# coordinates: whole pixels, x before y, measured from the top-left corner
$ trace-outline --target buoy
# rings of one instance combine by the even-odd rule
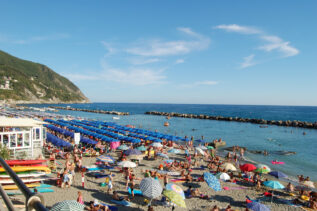
[[[165,121],[164,126],[168,127],[166,126],[169,126],[169,124],[170,123],[166,122]]]

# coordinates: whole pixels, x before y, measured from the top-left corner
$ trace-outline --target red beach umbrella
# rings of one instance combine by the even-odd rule
[[[249,171],[247,172],[253,171],[258,168],[252,164],[246,163],[248,164],[240,165],[240,169],[243,171]]]

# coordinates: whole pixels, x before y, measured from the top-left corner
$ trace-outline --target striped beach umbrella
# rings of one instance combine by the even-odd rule
[[[52,211],[80,211],[84,210],[85,206],[82,204],[81,204],[74,200],[64,200],[66,201],[59,202],[53,205],[53,207],[49,210]]]
[[[162,188],[158,180],[155,179],[150,177],[147,177],[142,180],[140,184],[140,188],[144,196],[149,197],[147,198],[153,199],[159,197],[161,194],[163,189]]]
[[[97,158],[96,159],[102,162],[113,163],[114,163],[114,159],[110,156],[106,156],[102,155]]]
[[[221,190],[221,186],[219,180],[212,174],[208,172],[204,172],[204,179],[207,183],[209,187],[210,187],[216,191],[220,191]]]
[[[126,168],[132,168],[136,167],[136,163],[129,161],[121,161],[123,162],[119,162],[118,165],[123,167]]]

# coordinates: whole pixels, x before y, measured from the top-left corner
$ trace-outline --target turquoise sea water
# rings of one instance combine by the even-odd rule
[[[116,122],[123,125],[132,124],[140,128],[152,130],[157,130],[162,133],[171,134],[179,136],[194,136],[195,139],[200,139],[203,134],[205,140],[211,141],[216,138],[221,138],[227,142],[227,146],[231,146],[235,145],[244,146],[251,150],[267,150],[270,154],[266,156],[248,153],[245,155],[250,159],[260,163],[266,164],[273,168],[293,176],[304,174],[317,182],[317,130],[300,128],[272,126],[268,126],[268,128],[260,128],[257,124],[196,119],[172,118],[169,120],[170,126],[164,128],[163,123],[167,121],[165,117],[157,116],[144,115],[144,111],[160,111],[201,114],[244,117],[253,118],[260,118],[274,120],[297,120],[313,122],[317,121],[317,107],[274,106],[247,106],[225,105],[185,105],[153,104],[125,104],[93,103],[91,104],[75,104],[71,107],[123,111],[130,112],[130,116],[121,116],[119,120],[113,120],[111,115],[100,114],[60,110],[59,113],[106,121]],[[296,155],[277,155],[274,151],[295,151]],[[270,163],[273,160],[285,161],[284,165],[275,166]],[[45,107],[48,105],[31,105],[39,107]],[[305,131],[306,135],[302,135]]]

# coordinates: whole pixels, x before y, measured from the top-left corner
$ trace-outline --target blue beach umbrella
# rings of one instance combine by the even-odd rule
[[[96,159],[100,161],[110,163],[114,163],[114,159],[110,156],[106,156],[102,155],[97,158]]]
[[[221,185],[218,179],[212,174],[208,172],[204,172],[204,179],[208,185],[210,187],[216,191],[221,191]]]
[[[168,151],[168,153],[170,153],[179,154],[180,152],[180,150],[178,149],[174,149],[174,148]]]
[[[277,171],[271,171],[273,172],[269,172],[269,174],[277,178],[286,178],[289,177],[285,174],[281,172]]]
[[[270,211],[270,209],[266,206],[265,205],[258,202],[252,202],[247,204],[247,208],[248,208],[254,211]]]
[[[146,147],[142,145],[142,146],[135,148],[138,150],[142,151],[146,151],[148,149]]]
[[[281,189],[286,188],[278,181],[268,180],[270,181],[267,181],[263,182],[263,185],[270,188],[275,189]]]
[[[125,151],[124,154],[129,156],[130,155],[140,155],[143,153],[139,150],[135,149],[129,149]]]
[[[116,149],[123,150],[128,150],[130,148],[126,145],[121,145]]]

